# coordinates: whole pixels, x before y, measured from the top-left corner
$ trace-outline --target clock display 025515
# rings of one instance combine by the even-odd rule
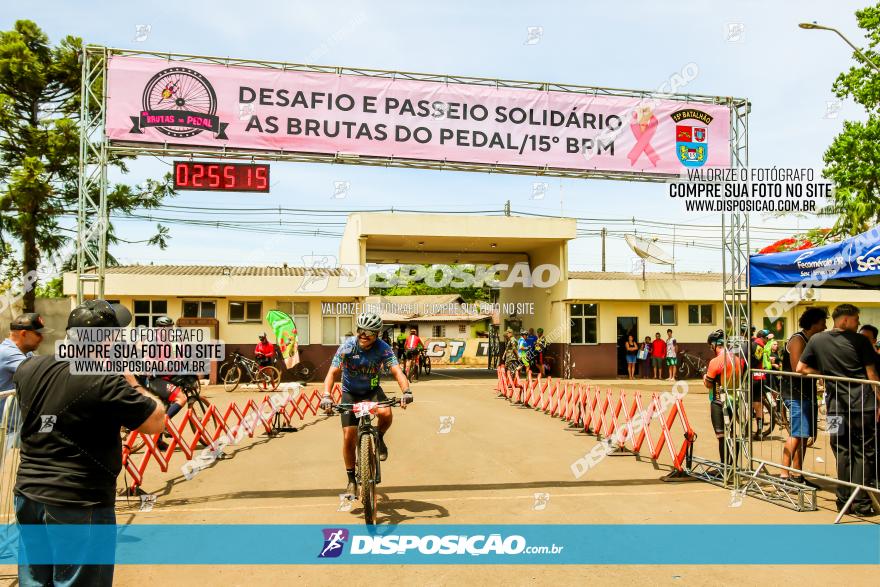
[[[269,164],[235,163],[226,163],[183,161],[174,161],[174,189],[208,191],[269,192]]]

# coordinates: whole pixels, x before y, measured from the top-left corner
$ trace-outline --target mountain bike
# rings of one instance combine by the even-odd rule
[[[255,360],[245,357],[236,351],[232,356],[229,367],[225,371],[223,378],[224,389],[229,393],[235,390],[245,375],[263,391],[274,391],[280,383],[281,377],[280,371],[275,366],[261,366]]]
[[[377,408],[399,406],[400,402],[399,398],[391,398],[378,402],[365,401],[353,404],[335,404],[330,411],[339,414],[353,413],[358,419],[355,469],[356,473],[359,493],[358,497],[363,504],[365,523],[369,525],[375,525],[377,517],[376,486],[381,483],[380,462],[377,451],[379,436],[378,430],[373,424],[373,420],[377,413]]]
[[[408,380],[412,382],[418,379],[421,368],[421,352],[405,351],[405,356],[411,353],[411,357],[407,360],[406,369],[406,375]]]
[[[706,372],[708,363],[702,357],[692,354],[686,351],[682,351],[679,356],[678,375],[680,379],[690,379],[702,377]]]
[[[420,355],[419,364],[420,372],[424,372],[425,375],[430,375],[431,371],[431,358],[427,355],[427,351],[425,348],[421,348],[419,354]]]

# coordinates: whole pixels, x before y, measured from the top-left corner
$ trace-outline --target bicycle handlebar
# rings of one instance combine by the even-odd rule
[[[351,413],[354,409],[355,403],[340,403],[332,405],[330,410],[335,413],[342,414]],[[400,399],[396,397],[392,397],[382,401],[376,402],[377,407],[392,407],[400,405]]]

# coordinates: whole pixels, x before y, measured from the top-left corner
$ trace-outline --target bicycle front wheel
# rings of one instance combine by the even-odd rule
[[[426,375],[430,375],[431,371],[431,361],[429,357],[426,357],[424,361],[424,365],[425,373]]]
[[[358,474],[360,487],[361,499],[364,510],[365,523],[373,526],[376,522],[376,497],[375,490],[376,450],[373,444],[373,436],[369,434],[365,434],[360,437],[358,455]]]
[[[234,391],[240,383],[241,377],[241,369],[238,365],[234,365],[227,371],[223,379],[225,391],[230,392]]]

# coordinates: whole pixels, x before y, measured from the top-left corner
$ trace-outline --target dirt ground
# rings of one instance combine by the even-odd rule
[[[445,370],[414,386],[416,401],[408,410],[394,410],[394,424],[386,438],[390,452],[379,491],[379,514],[381,523],[412,524],[593,524],[831,524],[835,516],[833,496],[827,491],[820,492],[819,511],[798,513],[749,497],[733,508],[728,491],[700,482],[670,484],[659,481],[671,462],[665,448],[659,464],[629,455],[609,457],[578,480],[573,475],[570,464],[588,452],[597,440],[567,427],[566,423],[529,409],[513,406],[493,392],[494,380],[484,371]],[[337,511],[345,482],[338,418],[308,417],[297,432],[287,432],[270,439],[261,434],[227,450],[230,455],[187,481],[180,472],[183,456],[176,455],[167,474],[151,463],[143,489],[158,496],[152,511],[139,511],[139,501],[118,501],[118,523],[328,524],[362,524],[359,506],[348,512]],[[584,584],[716,585],[723,583],[751,584],[781,578],[804,585],[875,584],[877,567],[785,566],[526,566],[520,565],[336,566],[331,570],[317,566],[145,566],[121,565],[116,568],[116,585],[173,585],[338,584],[341,570],[356,586],[394,578],[409,584]],[[693,384],[684,400],[690,422],[698,434],[695,454],[717,459],[705,390]],[[262,395],[252,390],[227,394],[220,388],[210,388],[205,395],[218,405]],[[602,384],[653,391],[668,390],[668,383],[598,382]],[[0,584],[14,584],[14,569],[0,566]],[[549,493],[547,508],[535,511],[535,493]],[[772,536],[757,536],[754,548],[773,548]],[[441,417],[455,416],[450,432],[440,434]],[[871,523],[848,517],[843,523]],[[177,545],[185,561],[185,545]]]

